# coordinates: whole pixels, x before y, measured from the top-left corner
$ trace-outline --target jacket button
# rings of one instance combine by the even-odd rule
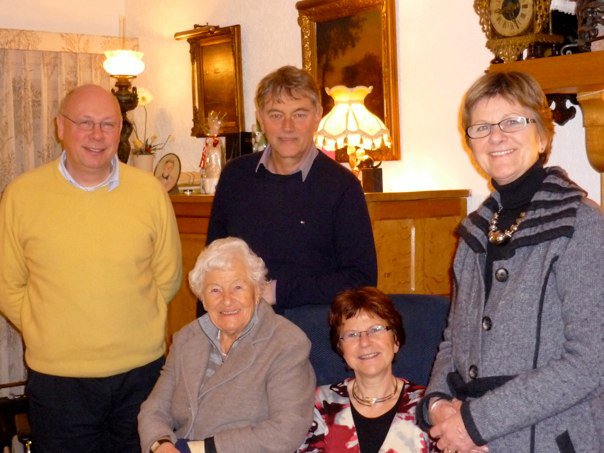
[[[507,269],[503,268],[501,268],[496,270],[495,275],[496,280],[500,282],[504,282],[508,280],[509,275]]]
[[[469,367],[468,374],[471,379],[476,379],[478,375],[478,369],[476,365],[472,365]]]
[[[486,316],[482,318],[482,327],[484,331],[488,331],[491,330],[492,326],[492,321],[490,317]]]

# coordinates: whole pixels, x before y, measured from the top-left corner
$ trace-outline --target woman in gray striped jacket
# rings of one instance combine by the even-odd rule
[[[491,179],[494,191],[480,207],[463,221],[459,229],[460,242],[454,262],[454,296],[448,323],[426,394],[418,409],[418,418],[445,452],[604,452],[604,219],[602,211],[559,167],[543,167],[551,150],[554,127],[548,103],[538,83],[526,73],[487,73],[476,81],[468,91],[463,103],[462,120],[467,142],[478,165]]]

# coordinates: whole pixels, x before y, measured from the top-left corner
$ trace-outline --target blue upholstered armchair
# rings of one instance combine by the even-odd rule
[[[449,307],[449,300],[444,297],[429,295],[422,295],[398,294],[390,296],[403,319],[406,338],[404,346],[398,354],[393,367],[393,372],[395,376],[405,377],[412,382],[423,385],[427,384],[430,372],[445,325]],[[323,305],[307,305],[286,310],[284,315],[304,330],[312,343],[311,355],[310,359],[315,371],[318,385],[335,383],[353,374],[346,370],[344,362],[337,353],[332,350],[329,339],[328,314],[329,306]]]

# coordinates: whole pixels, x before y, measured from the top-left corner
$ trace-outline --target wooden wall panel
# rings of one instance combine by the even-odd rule
[[[449,295],[451,291],[451,285],[450,270],[457,243],[455,235],[455,230],[463,217],[455,216],[446,216],[427,219],[423,220],[422,236],[422,240],[418,242],[418,247],[421,247],[421,256],[418,256],[418,263],[421,263],[422,268],[418,275],[418,293],[433,294],[442,294]]]
[[[196,298],[191,291],[188,284],[188,273],[194,267],[196,260],[204,245],[206,240],[206,234],[191,234],[189,233],[181,234],[181,240],[183,263],[183,279],[180,289],[168,307],[168,317],[167,326],[168,338],[171,339],[171,335],[187,324],[192,320],[196,318]]]
[[[374,237],[378,259],[378,287],[386,293],[411,292],[414,284],[415,264],[415,233],[414,222],[408,219],[404,220],[378,220],[372,222]]]

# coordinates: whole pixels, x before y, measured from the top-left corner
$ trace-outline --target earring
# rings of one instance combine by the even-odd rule
[[[547,142],[544,146],[543,141],[543,140],[540,136],[539,141],[539,154],[543,154],[545,151],[546,146]]]

